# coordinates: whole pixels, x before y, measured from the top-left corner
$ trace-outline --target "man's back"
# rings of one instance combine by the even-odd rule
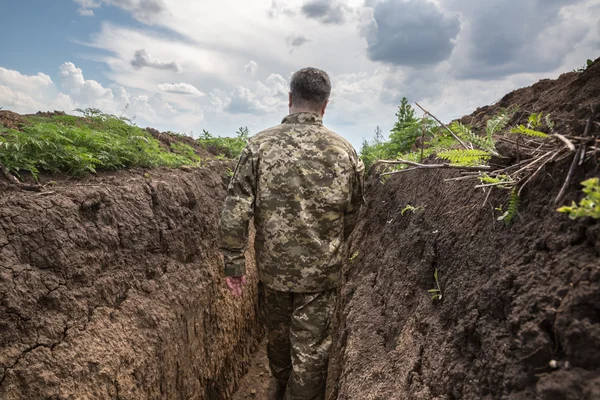
[[[255,246],[261,280],[267,285],[278,290],[300,292],[311,292],[329,289],[338,285],[344,229],[344,215],[350,206],[355,178],[355,171],[359,163],[358,157],[350,144],[338,135],[323,126],[321,118],[317,114],[300,113],[287,116],[280,125],[259,133],[250,141],[249,150],[257,161],[254,215],[255,226],[257,231]]]
[[[255,247],[260,279],[268,286],[276,290],[296,292],[314,292],[338,287],[342,257],[341,246],[344,240],[344,235],[354,224],[356,211],[362,200],[362,164],[352,146],[338,135],[323,126],[321,117],[313,113],[300,113],[287,116],[280,125],[263,131],[252,138],[242,154],[231,183],[221,222],[224,235],[222,249],[229,265],[244,261],[240,256],[240,231],[245,226],[235,227],[250,213],[254,215],[256,231]]]

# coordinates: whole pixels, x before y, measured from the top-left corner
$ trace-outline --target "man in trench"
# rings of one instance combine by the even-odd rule
[[[224,256],[226,283],[233,296],[241,296],[246,280],[244,253],[247,245],[249,222],[253,217],[256,230],[255,245],[258,274],[264,288],[264,312],[266,319],[268,357],[271,371],[277,382],[277,399],[294,400],[324,400],[328,357],[331,344],[331,322],[337,298],[337,289],[340,283],[345,241],[354,227],[359,209],[363,202],[363,165],[352,145],[322,124],[322,119],[329,101],[331,82],[326,72],[315,68],[305,68],[292,75],[289,97],[289,112],[280,125],[264,130],[251,138],[242,153],[228,189],[228,194],[221,217],[221,250]]]

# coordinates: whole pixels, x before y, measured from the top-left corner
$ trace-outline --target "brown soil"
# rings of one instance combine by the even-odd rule
[[[43,193],[12,191],[0,196],[0,398],[5,399],[225,399],[230,398],[238,379],[246,370],[251,353],[262,334],[257,317],[256,285],[251,285],[243,300],[233,301],[222,284],[222,260],[216,245],[220,207],[225,194],[225,166],[215,165],[209,169],[176,170],[132,171],[89,178],[85,181],[60,183]],[[250,281],[256,282],[254,265],[250,254]]]
[[[274,399],[275,393],[275,381],[272,377],[268,364],[266,349],[266,340],[263,340],[257,351],[253,355],[250,362],[250,366],[247,374],[240,380],[239,387],[235,394],[233,395],[232,400],[245,400],[249,399],[266,400],[270,400]]]
[[[15,129],[19,129],[28,122],[20,115],[11,111],[5,110],[0,110],[0,124],[1,124],[8,128]]]
[[[196,153],[203,159],[213,159],[216,153],[213,154],[210,149],[206,149],[198,144],[198,143],[193,137],[182,135],[177,134],[170,132],[161,132],[153,128],[147,127],[146,131],[150,133],[155,139],[159,140],[162,147],[171,151],[171,143],[181,143],[186,144],[193,148]]]
[[[337,318],[338,333],[330,365],[328,399],[441,399],[600,399],[600,222],[590,219],[572,220],[556,211],[554,200],[563,183],[570,163],[568,159],[548,166],[523,192],[518,219],[508,227],[495,220],[494,207],[506,202],[506,192],[494,191],[486,204],[484,193],[468,181],[443,182],[445,178],[458,176],[457,172],[438,170],[417,170],[393,176],[382,185],[375,176],[368,183],[368,204],[351,239],[349,253],[358,255],[344,267],[345,284],[341,292],[341,302]],[[509,94],[497,105],[478,111],[462,120],[480,126],[501,107],[518,104],[528,112],[552,112],[559,130],[581,135],[592,104],[600,104],[600,62],[596,62],[585,74],[565,74],[555,81],[545,81]],[[600,175],[594,163],[590,162],[577,170],[564,204],[580,198],[579,183],[586,178]],[[427,290],[435,288],[434,271],[437,267],[444,299],[432,300]],[[407,204],[425,207],[420,213],[401,216],[400,212]],[[590,134],[598,135],[600,128],[596,125]]]

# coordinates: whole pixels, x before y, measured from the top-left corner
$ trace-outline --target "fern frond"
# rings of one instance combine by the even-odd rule
[[[513,133],[521,134],[527,136],[541,138],[545,138],[549,136],[545,133],[531,129],[528,128],[522,125],[517,126],[510,131]]]
[[[447,150],[437,153],[437,157],[450,161],[451,164],[462,166],[474,166],[481,165],[485,164],[487,160],[491,157],[490,153],[483,150],[467,150],[457,149],[455,150]]]
[[[528,121],[527,128],[534,129],[540,127],[542,124],[542,113],[533,113],[528,117]]]
[[[510,120],[510,115],[506,113],[502,113],[487,121],[486,128],[486,132],[489,141],[491,139],[493,134],[498,132],[505,128]]]
[[[479,136],[473,132],[469,126],[464,125],[457,121],[455,121],[450,125],[450,129],[458,136],[463,139],[471,143],[475,146],[493,155],[498,155],[498,154],[495,148],[495,142],[491,136],[485,137]]]
[[[483,183],[492,184],[509,183],[513,183],[514,181],[510,176],[503,174],[504,175],[499,175],[495,177],[490,177],[488,174],[484,173],[477,178]]]
[[[513,221],[514,217],[517,215],[518,209],[520,203],[520,199],[516,188],[514,188],[511,193],[511,196],[509,202],[507,211],[504,216],[503,220],[506,225],[510,225]]]
[[[550,114],[546,114],[545,119],[546,124],[550,130],[551,131],[555,130],[554,129],[555,124],[554,123],[550,117]]]

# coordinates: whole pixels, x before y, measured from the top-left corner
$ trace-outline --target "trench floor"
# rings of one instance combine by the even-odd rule
[[[258,349],[253,355],[250,361],[249,372],[240,380],[239,388],[233,396],[231,400],[245,400],[249,399],[266,400],[274,399],[275,389],[274,381],[269,370],[266,349],[266,338],[260,345]]]

